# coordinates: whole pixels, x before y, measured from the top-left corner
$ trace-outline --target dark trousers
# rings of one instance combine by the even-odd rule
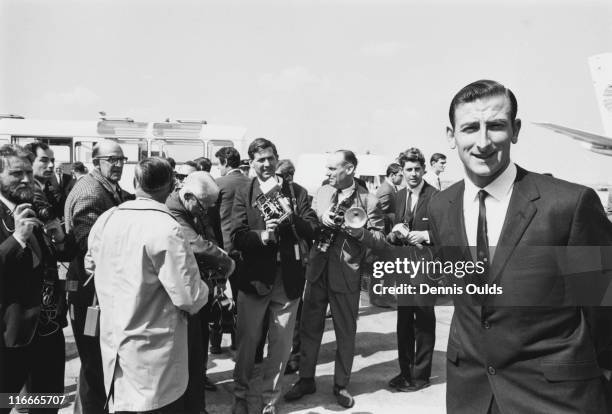
[[[402,375],[407,379],[411,378],[421,380],[428,381],[431,374],[432,361],[435,342],[435,328],[436,322],[434,308],[433,306],[399,306],[397,309],[397,325],[398,359]],[[411,365],[413,368],[411,374]]]
[[[53,334],[46,336],[41,336],[36,333],[32,341],[28,346],[17,348],[0,348],[0,393],[18,393],[28,380],[28,393],[64,393],[65,343],[63,332],[61,328]],[[29,412],[33,414],[44,413],[57,413],[59,408],[30,408]],[[12,409],[0,409],[0,413],[9,413]]]
[[[202,328],[205,324],[201,322],[203,317],[202,313],[197,313],[189,317],[188,324],[188,362],[189,378],[187,388],[184,397],[185,412],[194,413],[199,413],[205,409],[205,392],[203,380],[203,370],[205,373],[207,351],[208,349],[203,341]]]
[[[360,291],[340,293],[332,291],[327,282],[327,276],[325,272],[321,277],[314,282],[307,281],[303,298],[303,305],[299,332],[301,343],[300,363],[299,372],[301,378],[314,378],[318,356],[325,325],[327,305],[330,304],[337,346],[335,358],[334,383],[341,387],[346,387],[349,383],[355,351],[355,341],[360,294]]]
[[[96,414],[109,412],[105,409],[106,400],[99,338],[82,335],[85,323],[86,314],[88,306],[77,304],[72,304],[73,313],[74,319],[71,320],[72,327],[81,363],[75,402],[75,414]]]

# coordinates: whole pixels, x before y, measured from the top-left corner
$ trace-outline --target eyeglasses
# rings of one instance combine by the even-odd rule
[[[106,156],[102,156],[104,157],[96,157],[95,159],[101,160],[105,160],[110,163],[114,165],[123,164],[129,159],[126,157]]]

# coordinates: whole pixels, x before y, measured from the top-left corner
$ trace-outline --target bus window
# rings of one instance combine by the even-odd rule
[[[166,158],[171,157],[178,163],[183,163],[190,160],[193,160],[204,155],[204,146],[203,142],[196,140],[176,140],[155,140],[151,141],[151,156],[161,156]]]
[[[214,165],[218,165],[218,160],[215,156],[216,152],[223,147],[234,147],[233,141],[228,140],[209,140],[207,144],[207,158],[209,158]]]
[[[57,164],[62,163],[70,163],[72,160],[72,143],[73,139],[68,137],[37,137],[13,136],[13,143],[23,146],[36,141],[42,142],[48,145],[53,152]]]
[[[144,139],[114,139],[121,147],[125,156],[128,158],[128,163],[136,163],[143,158],[145,158],[147,153],[147,141]],[[80,161],[86,164],[91,163],[93,147],[96,144],[97,140],[75,140],[75,161]]]

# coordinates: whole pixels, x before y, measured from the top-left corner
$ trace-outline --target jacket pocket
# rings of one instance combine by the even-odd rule
[[[571,381],[586,380],[600,377],[602,372],[596,361],[592,360],[593,361],[572,361],[568,362],[564,361],[545,361],[541,362],[541,366],[542,372],[546,379],[550,381]]]
[[[447,348],[447,355],[446,353],[447,360],[455,365],[458,365],[459,359],[459,351],[455,346],[450,343],[449,344]]]

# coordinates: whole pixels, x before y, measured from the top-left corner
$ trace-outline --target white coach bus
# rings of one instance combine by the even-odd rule
[[[212,125],[204,121],[188,121],[184,120],[157,122],[142,122],[127,118],[111,118],[103,117],[96,121],[71,121],[26,119],[16,115],[0,115],[0,145],[8,143],[23,145],[36,140],[47,143],[54,152],[56,166],[66,166],[76,161],[82,162],[92,169],[92,148],[95,143],[104,139],[112,139],[120,144],[128,160],[124,167],[124,171],[120,184],[127,191],[133,191],[133,174],[135,163],[148,156],[173,157],[178,164],[200,157],[208,157],[213,164],[212,174],[218,177],[217,159],[213,156],[220,147],[229,146],[237,148],[242,154],[245,150],[245,128],[233,126]]]

